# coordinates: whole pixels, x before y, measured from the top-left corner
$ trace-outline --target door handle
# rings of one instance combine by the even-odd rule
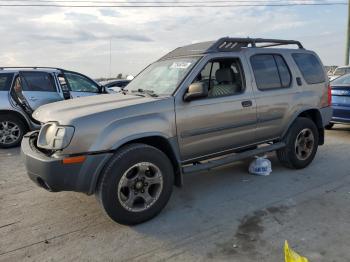
[[[250,100],[245,100],[247,101],[242,101],[241,103],[243,107],[251,107],[252,105],[252,101]]]

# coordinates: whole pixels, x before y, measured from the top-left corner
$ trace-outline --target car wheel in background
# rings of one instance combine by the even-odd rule
[[[141,223],[150,219],[157,215],[164,207],[167,203],[171,195],[174,181],[174,174],[172,164],[166,155],[161,151],[154,147],[144,144],[130,144],[119,150],[109,162],[101,175],[96,195],[108,216],[113,220],[121,224],[125,224],[129,225]]]
[[[324,127],[326,128],[324,129],[331,130],[333,128],[334,124],[335,123],[330,123]]]
[[[311,163],[314,158],[317,151],[319,139],[319,133],[317,128],[314,122],[310,118],[298,117],[295,121],[288,132],[285,139],[286,147],[277,151],[277,156],[280,162],[285,166],[289,168],[301,169],[307,166]]]
[[[17,146],[21,143],[22,138],[26,131],[26,128],[22,120],[15,116],[6,114],[4,115],[0,115],[0,148],[9,148]]]

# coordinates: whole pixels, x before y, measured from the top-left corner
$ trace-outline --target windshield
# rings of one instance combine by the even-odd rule
[[[187,58],[181,58],[159,61],[154,63],[149,66],[143,71],[134,79],[128,85],[125,89],[131,92],[137,92],[144,91],[151,92],[157,95],[171,95],[176,89],[181,82],[197,61],[198,61],[199,57],[191,57]]]
[[[339,76],[349,73],[350,73],[350,68],[337,68],[334,73],[334,75]]]
[[[350,74],[346,74],[348,75],[339,76],[341,77],[334,79],[336,80],[331,81],[331,84],[334,85],[350,85]]]

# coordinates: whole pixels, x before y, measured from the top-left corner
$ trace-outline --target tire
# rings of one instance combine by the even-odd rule
[[[174,174],[173,167],[168,157],[161,151],[154,147],[143,144],[131,144],[124,147],[117,152],[107,164],[102,173],[101,178],[98,184],[96,195],[104,210],[111,219],[118,223],[128,225],[138,224],[149,220],[157,215],[166,205],[171,195],[174,182]]]
[[[304,168],[310,164],[314,158],[317,151],[319,139],[319,133],[317,128],[314,122],[310,119],[302,117],[298,117],[295,121],[288,132],[285,138],[286,147],[277,151],[277,156],[281,164],[289,168],[296,169],[300,169]],[[313,137],[313,142],[311,143],[310,141]],[[297,143],[297,139],[299,139],[300,143]]]
[[[331,130],[333,128],[334,124],[335,123],[330,123],[324,127],[326,128],[324,129]]]
[[[3,115],[0,115],[0,148],[11,148],[20,145],[22,139],[27,130],[26,126],[25,125],[22,120],[17,117],[13,115],[7,114]]]

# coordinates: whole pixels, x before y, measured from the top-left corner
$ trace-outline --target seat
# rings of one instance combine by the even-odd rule
[[[209,91],[209,95],[210,97],[223,96],[231,95],[240,92],[241,90],[240,86],[236,82],[233,70],[230,68],[221,68],[216,71],[215,76],[216,76],[216,80],[218,84],[214,85]]]

